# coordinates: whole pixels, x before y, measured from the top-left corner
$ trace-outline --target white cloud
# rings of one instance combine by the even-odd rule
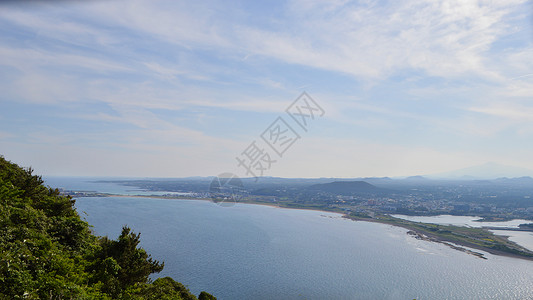
[[[192,74],[188,72],[180,70],[178,66],[170,67],[163,66],[156,62],[145,62],[144,65],[149,69],[165,79],[174,79],[178,76],[184,76],[192,79],[199,80],[208,80],[209,78],[203,75],[197,74]]]
[[[486,68],[489,48],[494,41],[508,32],[507,24],[501,19],[523,1],[506,2],[448,1],[422,1],[394,2],[385,7],[374,5],[335,4],[324,11],[322,1],[320,5],[309,5],[309,1],[295,2],[292,6],[293,19],[288,31],[278,32],[261,29],[245,28],[241,32],[243,42],[253,52],[283,60],[292,63],[307,65],[323,69],[344,72],[362,78],[384,78],[403,68],[420,69],[433,76],[450,77],[463,76],[469,73],[478,76],[490,78],[496,76],[492,70]]]
[[[511,119],[520,120],[525,119],[529,121],[533,121],[533,108],[529,107],[511,107],[507,106],[505,107],[473,107],[469,110],[476,112],[507,118]]]
[[[13,145],[10,155],[20,151],[41,161],[65,158],[67,166],[83,159],[83,167],[96,174],[100,167],[117,168],[140,175],[167,176],[205,175],[213,170],[234,166],[233,156],[245,145],[226,136],[218,136],[213,128],[194,129],[190,124],[167,120],[156,111],[193,113],[203,117],[229,118],[228,111],[237,119],[247,112],[281,113],[300,91],[299,84],[314,84],[309,92],[323,106],[332,128],[323,131],[326,135],[337,130],[362,130],[369,128],[386,136],[398,125],[406,126],[408,135],[417,133],[419,127],[449,140],[457,136],[490,139],[511,128],[527,136],[532,125],[532,45],[509,43],[505,48],[498,44],[511,33],[521,32],[509,18],[524,18],[516,13],[524,8],[526,1],[413,1],[378,2],[371,1],[290,1],[282,14],[262,23],[250,21],[256,11],[242,11],[237,4],[195,2],[99,1],[63,8],[45,4],[42,11],[7,8],[0,16],[6,23],[25,30],[28,35],[14,43],[8,37],[0,39],[0,64],[5,66],[2,101],[27,102],[54,105],[94,104],[96,112],[75,111],[68,117],[112,123],[110,128],[121,128],[102,134],[82,132],[78,136],[52,130],[27,134],[43,151],[40,158],[22,145]],[[377,136],[373,142],[319,137],[303,143],[310,152],[300,152],[275,174],[286,176],[330,176],[407,175],[475,164],[491,157],[427,147],[386,144],[383,137]],[[99,159],[106,164],[90,166],[90,159]],[[62,146],[56,154],[48,140]],[[139,166],[129,166],[127,160],[142,161]],[[246,123],[237,136],[248,135]],[[83,149],[89,140],[92,150]],[[357,120],[350,114],[360,112]],[[180,167],[186,171],[171,172]],[[473,152],[482,150],[473,145]]]
[[[158,38],[168,43],[181,45],[186,48],[215,49],[222,52],[265,56],[290,63],[346,73],[361,79],[376,78],[383,79],[404,68],[422,70],[431,76],[452,77],[463,76],[471,74],[492,80],[497,79],[501,70],[494,70],[488,67],[492,58],[489,52],[491,45],[499,38],[513,31],[504,20],[506,15],[520,8],[526,1],[416,1],[392,2],[384,6],[373,4],[355,4],[345,1],[328,2],[318,1],[291,1],[286,12],[288,19],[272,20],[280,24],[273,29],[261,28],[244,23],[241,14],[233,7],[222,7],[216,4],[163,2],[156,5],[151,2],[139,1],[97,2],[84,8],[96,19],[107,24],[145,33],[153,38]]]
[[[48,67],[52,66],[57,67],[63,67],[87,69],[100,73],[122,71],[131,71],[133,68],[105,59],[101,59],[84,55],[61,53],[54,52],[43,50],[38,50],[26,48],[6,47],[0,47],[0,54],[3,59],[0,62],[0,64],[13,67],[28,72],[41,67]]]
[[[16,79],[5,90],[5,94],[6,98],[25,102],[45,104],[56,104],[68,102],[75,102],[80,100],[80,91],[85,89],[74,77],[65,74],[54,76],[41,72],[35,71],[34,72],[27,74]]]
[[[135,32],[142,32],[155,38],[159,38],[171,43],[181,45],[186,47],[193,46],[212,46],[231,47],[231,42],[224,38],[221,32],[228,26],[219,26],[218,21],[223,20],[223,15],[217,15],[218,12],[207,4],[188,2],[184,2],[166,1],[157,3],[139,0],[133,1],[95,2],[86,9],[97,17],[102,23],[107,24],[118,25],[122,27],[131,29]]]

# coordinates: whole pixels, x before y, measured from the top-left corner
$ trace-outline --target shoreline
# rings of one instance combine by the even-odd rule
[[[516,254],[481,246],[476,244],[463,241],[451,240],[441,236],[416,227],[408,224],[397,224],[399,223],[392,224],[384,220],[368,218],[360,218],[346,215],[345,218],[355,221],[363,221],[383,224],[403,228],[408,230],[407,234],[409,234],[416,238],[417,238],[431,242],[441,243],[453,249],[485,259],[484,254],[470,250],[471,249],[479,250],[497,256],[502,256],[526,260],[533,261],[533,257]],[[507,239],[508,237],[500,236],[510,243],[517,244]],[[425,222],[420,224],[426,224]]]
[[[360,221],[376,223],[407,229],[406,233],[414,238],[430,242],[443,244],[455,250],[463,252],[483,259],[487,259],[484,254],[470,250],[471,249],[479,250],[497,256],[502,256],[526,260],[533,261],[533,257],[524,256],[481,246],[476,244],[463,241],[450,240],[438,235],[407,224],[392,223],[385,220],[370,218],[365,218],[352,216],[344,212],[326,210],[317,208],[295,207],[290,207],[282,206],[270,203],[258,202],[236,202],[233,204],[243,204],[269,206],[273,208],[286,209],[309,210],[320,212],[339,214],[340,217],[354,221]],[[203,198],[169,197],[153,195],[135,195],[113,194],[108,194],[105,196],[95,196],[98,197],[138,198],[143,198],[167,200],[209,201],[216,204],[216,202],[209,198]],[[500,236],[506,241],[517,245],[527,250],[530,250],[509,240],[507,236]],[[406,220],[400,219],[404,221],[411,222]]]
[[[78,198],[88,198],[97,197],[104,198],[108,197],[127,198],[147,198],[151,199],[172,200],[177,200],[200,201],[206,201],[211,202],[215,204],[218,204],[210,198],[198,198],[176,197],[169,197],[154,195],[135,195],[113,194],[108,194],[100,196],[84,196]],[[277,205],[277,204],[263,202],[243,201],[245,202],[239,201],[232,204],[243,204],[258,205],[267,206],[275,208],[286,209],[309,210],[323,212],[331,213],[335,213],[340,215],[343,217],[348,215],[345,212],[321,209],[317,208],[295,207],[290,207]]]

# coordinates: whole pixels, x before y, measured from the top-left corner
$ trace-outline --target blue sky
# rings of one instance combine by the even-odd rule
[[[490,162],[533,169],[533,3],[523,0],[489,1],[272,1],[120,1],[2,2],[0,10],[0,152],[8,159],[47,175],[174,177],[215,175],[226,172],[247,176],[235,159],[279,116],[290,120],[284,110],[305,90],[324,110],[326,114],[311,121],[307,132],[300,131],[301,138],[262,175],[269,176],[304,177],[401,176],[438,173]]]

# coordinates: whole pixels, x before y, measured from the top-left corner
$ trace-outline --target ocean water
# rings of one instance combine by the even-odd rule
[[[126,195],[135,196],[139,195],[148,196],[158,196],[172,194],[172,195],[189,196],[192,194],[190,193],[163,191],[152,191],[144,190],[134,186],[120,185],[111,181],[132,180],[141,180],[146,178],[132,178],[110,177],[73,177],[51,176],[47,176],[43,178],[46,185],[56,188],[61,188],[65,190],[77,191],[94,192],[106,193],[118,195]]]
[[[222,207],[208,201],[121,197],[95,198],[79,198],[75,204],[79,212],[94,228],[95,233],[116,238],[124,224],[141,233],[142,245],[154,258],[165,262],[165,268],[158,276],[170,276],[186,285],[196,294],[205,290],[222,299],[533,299],[533,262],[487,254],[485,260],[452,249],[441,244],[417,240],[406,234],[406,229],[381,224],[351,221],[341,218],[339,214],[305,210],[285,209],[258,205],[238,204],[231,207]]]
[[[46,185],[56,188],[61,188],[67,190],[77,191],[96,192],[126,195],[134,195],[143,194],[142,190],[132,186],[126,186],[117,184],[110,182],[104,182],[107,180],[117,180],[140,179],[138,178],[127,178],[105,177],[73,177],[51,176],[43,176]]]

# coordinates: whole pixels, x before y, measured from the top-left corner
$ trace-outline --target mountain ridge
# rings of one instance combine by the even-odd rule
[[[445,172],[429,174],[423,176],[432,179],[459,179],[464,180],[487,179],[491,180],[505,177],[510,178],[533,177],[533,170],[521,167],[504,165],[492,162],[488,162],[486,163]]]
[[[357,193],[364,193],[381,191],[382,189],[365,181],[357,180],[355,181],[336,181],[328,183],[316,184],[309,186],[306,190],[313,191],[324,192],[342,194],[347,195]]]

